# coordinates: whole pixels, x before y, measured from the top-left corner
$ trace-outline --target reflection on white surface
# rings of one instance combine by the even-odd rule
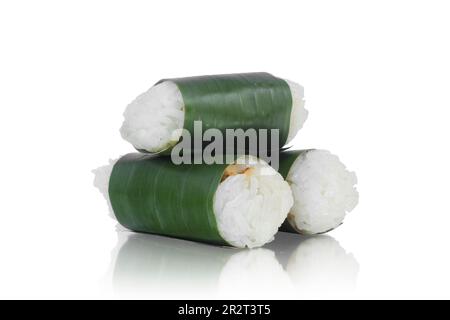
[[[295,297],[304,296],[306,297],[312,294],[319,297],[338,297],[344,294],[348,294],[356,289],[357,278],[359,270],[359,264],[353,255],[349,253],[332,237],[327,235],[305,236],[281,232],[276,235],[276,240],[266,246],[275,252],[278,259],[289,277],[293,291],[291,296]]]
[[[211,297],[216,295],[226,297],[289,297],[314,292],[324,293],[346,291],[355,287],[359,267],[355,258],[344,250],[335,239],[329,236],[303,237],[291,234],[279,233],[275,241],[263,248],[248,250],[221,247],[152,235],[118,231],[119,241],[112,254],[112,284],[115,291],[120,294],[140,294],[144,293],[155,296],[177,296],[181,297],[204,296]]]
[[[231,297],[238,295],[253,295],[253,297],[262,297],[272,295],[274,291],[279,292],[290,290],[290,283],[289,278],[282,266],[277,260],[274,252],[268,249],[260,248],[259,249],[247,250],[237,253],[231,257],[222,270],[219,280],[218,292],[224,296]]]
[[[205,244],[175,239],[153,235],[134,233],[124,231],[118,232],[119,242],[113,254],[114,264],[112,275],[113,289],[122,293],[137,293],[142,292],[168,294],[172,293],[180,294],[193,292],[202,293],[210,293],[215,291],[221,270],[231,256],[238,251],[234,249],[212,246]]]
[[[322,235],[305,239],[294,251],[291,255],[287,263],[286,270],[295,286],[305,291],[311,292],[314,291],[323,293],[341,291],[349,291],[355,289],[359,266],[356,260],[352,254],[346,252],[335,239],[329,236]]]

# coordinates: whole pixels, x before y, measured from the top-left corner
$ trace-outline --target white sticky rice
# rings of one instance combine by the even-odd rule
[[[289,132],[286,144],[292,141],[298,132],[303,126],[304,122],[306,121],[308,116],[308,112],[305,108],[304,93],[304,88],[300,85],[294,82],[285,79],[289,86],[292,96],[292,108],[291,112]]]
[[[231,173],[219,186],[216,192],[214,200],[214,210],[221,236],[229,243],[237,247],[258,247],[273,240],[274,236],[285,219],[293,203],[292,194],[288,184],[283,180],[282,176],[264,161],[251,156],[238,158],[237,164],[228,166],[225,174]]]
[[[184,109],[185,107],[182,95],[175,83],[170,81],[165,81],[154,86],[147,91],[140,95],[132,102],[127,107],[123,115],[124,119],[120,132],[123,139],[131,143],[135,148],[145,150],[154,153],[164,150],[176,144],[179,140],[181,136],[184,123]],[[303,125],[306,120],[308,113],[304,106],[303,87],[293,82],[286,80],[290,88],[293,102],[290,121],[290,127],[287,142],[291,141]]]
[[[237,159],[236,163],[228,166],[214,197],[213,207],[220,235],[231,245],[238,247],[259,247],[272,240],[286,217],[293,204],[292,192],[288,184],[281,175],[265,162],[251,156],[243,156]],[[112,212],[108,191],[109,180],[115,161],[110,161],[109,165],[103,166],[93,171],[95,175],[94,184],[105,197]]]
[[[115,160],[110,159],[108,164],[100,167],[91,171],[95,174],[94,182],[94,186],[99,189],[102,194],[107,202],[110,217],[115,219],[115,217],[109,197],[109,191],[108,193],[109,186],[109,182],[112,171],[114,166],[118,159],[113,159]]]
[[[184,102],[181,93],[175,83],[170,81],[166,81],[152,87],[147,91],[139,96],[131,103],[127,107],[123,115],[124,121],[120,130],[122,137],[129,142],[136,148],[145,150],[151,152],[158,152],[168,148],[178,142],[181,137],[184,119]]]
[[[288,220],[293,227],[303,234],[314,234],[326,232],[339,226],[347,213],[354,209],[358,202],[358,193],[355,187],[357,180],[356,176],[354,172],[349,172],[339,158],[328,151],[322,150],[313,150],[299,156],[294,162],[287,176],[287,181],[291,187],[294,198],[294,204],[288,216]]]

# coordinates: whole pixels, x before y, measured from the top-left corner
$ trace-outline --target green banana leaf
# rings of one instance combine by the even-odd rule
[[[109,196],[114,213],[119,223],[133,231],[157,234],[221,245],[229,245],[219,234],[213,208],[213,199],[227,165],[223,164],[201,165],[175,165],[166,157],[156,157],[148,154],[132,153],[124,156],[114,165],[109,184]]]
[[[314,149],[308,149],[304,150],[297,150],[281,151],[279,155],[279,166],[278,171],[282,176],[286,180],[288,174],[293,164],[298,157]],[[289,214],[287,218],[282,225],[279,230],[284,232],[295,233],[301,233],[289,220]]]

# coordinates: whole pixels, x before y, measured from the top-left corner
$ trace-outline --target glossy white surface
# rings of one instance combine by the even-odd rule
[[[232,0],[223,4],[207,1],[122,2],[110,1],[3,1],[0,5],[0,143],[2,147],[0,183],[0,298],[83,298],[242,297],[293,298],[297,297],[386,298],[450,298],[449,180],[450,56],[448,5],[445,1],[308,1],[277,2]],[[293,143],[298,148],[325,148],[338,155],[345,164],[359,176],[360,204],[330,236],[306,241],[291,235],[282,235],[271,245],[253,252],[221,248],[153,236],[122,234],[119,240],[103,198],[92,185],[93,176],[90,170],[133,149],[119,137],[123,109],[134,97],[163,77],[169,77],[264,70],[304,85],[309,118]]]
[[[111,281],[113,292],[119,296],[130,296],[144,294],[165,296],[170,297],[175,293],[181,297],[188,295],[216,298],[251,297],[260,297],[273,296],[272,290],[286,297],[299,297],[332,289],[328,294],[339,292],[351,292],[355,289],[359,267],[358,263],[352,254],[346,253],[336,240],[329,236],[324,236],[302,239],[295,235],[280,233],[275,242],[263,248],[250,250],[243,250],[228,248],[217,248],[206,245],[149,235],[119,232],[117,245],[112,254],[111,267],[108,277]]]

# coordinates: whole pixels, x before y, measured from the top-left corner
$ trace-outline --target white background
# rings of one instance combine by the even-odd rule
[[[450,114],[450,9],[447,1],[154,1],[17,1],[0,2],[0,141],[2,149],[0,160],[0,298],[96,298],[231,297],[304,298],[325,297],[352,298],[450,298],[449,126]],[[343,226],[330,233],[331,239],[314,239],[308,243],[294,235],[282,235],[265,251],[243,252],[151,236],[138,236],[115,232],[115,221],[108,217],[106,203],[94,187],[92,169],[119,155],[133,150],[118,134],[124,107],[136,96],[161,78],[252,71],[267,71],[303,84],[310,117],[294,142],[297,148],[326,148],[337,154],[359,177],[360,204],[347,218]]]

